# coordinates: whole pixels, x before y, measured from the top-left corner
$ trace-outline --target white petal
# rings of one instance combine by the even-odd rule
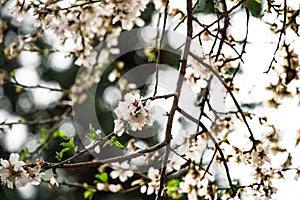
[[[140,19],[142,18],[138,18],[135,20],[135,24],[140,27],[143,27],[145,24],[144,20]]]
[[[147,188],[144,184],[140,189],[141,193],[145,193],[147,189]]]
[[[119,176],[119,172],[115,170],[111,172],[110,175],[113,179],[115,179]]]
[[[101,183],[97,183],[97,190],[102,191],[104,190],[105,186],[105,184]]]
[[[14,153],[13,152],[10,156],[9,160],[11,164],[11,165],[15,165],[19,160],[19,154]]]
[[[100,146],[98,144],[94,149],[94,150],[98,155],[100,152]]]
[[[119,192],[122,188],[120,184],[116,185],[112,184],[109,185],[109,190],[114,193]]]
[[[132,177],[134,174],[134,172],[129,170],[124,172],[127,177]]]
[[[125,182],[128,178],[125,174],[121,174],[119,177],[119,178],[121,182]]]
[[[1,158],[1,164],[4,168],[8,168],[10,165],[10,163],[8,161]]]
[[[152,194],[154,192],[154,188],[152,187],[148,187],[147,194],[148,195]]]

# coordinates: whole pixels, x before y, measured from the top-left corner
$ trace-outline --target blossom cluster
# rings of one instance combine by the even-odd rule
[[[149,2],[149,0],[140,0],[136,1],[130,0],[123,1],[117,0],[105,0],[92,2],[88,1],[64,2],[56,2],[48,1],[44,2],[30,1],[25,1],[21,4],[19,1],[11,8],[11,12],[17,16],[19,21],[25,20],[25,15],[33,13],[32,17],[34,17],[36,27],[42,27],[44,33],[52,35],[54,33],[67,48],[76,54],[77,58],[75,64],[86,66],[86,67],[94,65],[97,60],[99,65],[106,63],[110,54],[118,53],[118,49],[113,47],[117,45],[117,38],[122,30],[117,23],[121,23],[121,27],[126,30],[131,30],[134,25],[143,26],[144,22],[140,17],[141,13],[145,10],[146,6]],[[106,41],[105,46],[103,46],[100,54],[98,55],[93,49],[95,38],[97,38],[99,42]],[[14,47],[9,49],[14,52]]]
[[[39,185],[41,181],[41,177],[43,174],[41,171],[41,166],[44,162],[40,159],[38,159],[36,165],[33,167],[27,166],[24,162],[19,160],[19,154],[13,153],[10,156],[9,160],[6,160],[1,158],[0,163],[1,161],[0,172],[0,176],[2,184],[7,186],[9,188],[13,189],[13,184],[14,182],[17,187],[22,187],[30,183],[35,185]]]
[[[149,99],[145,101],[141,101],[141,96],[137,93],[135,94],[129,93],[124,96],[124,101],[119,102],[118,107],[114,109],[114,111],[117,117],[118,118],[114,120],[114,133],[118,135],[119,136],[121,136],[125,130],[125,128],[129,126],[131,131],[142,130],[142,126],[148,125],[152,126],[153,122],[152,116],[154,111],[154,110]]]
[[[186,70],[185,76],[184,76],[187,82],[195,93],[200,93],[202,89],[206,87],[207,85],[207,80],[209,73],[205,68],[201,67],[199,63],[194,59],[193,58],[189,58],[188,61],[189,68],[188,66]]]

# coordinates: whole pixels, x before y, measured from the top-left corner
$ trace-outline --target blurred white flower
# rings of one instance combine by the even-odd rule
[[[130,170],[130,167],[128,163],[126,162],[122,162],[124,163],[119,164],[121,163],[113,163],[111,164],[112,166],[115,170],[113,170],[110,174],[110,176],[114,179],[119,178],[121,182],[124,182],[128,180],[128,178],[132,177],[134,175],[133,171]]]
[[[119,192],[121,189],[122,191],[122,186],[119,184],[115,184],[101,183],[97,183],[97,190],[102,191],[110,191],[114,193]]]

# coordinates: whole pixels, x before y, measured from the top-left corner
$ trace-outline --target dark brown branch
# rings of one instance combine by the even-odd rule
[[[206,168],[206,169],[201,179],[202,181],[204,179],[207,173],[209,173],[210,175],[209,169],[211,165],[213,162],[215,156],[217,152],[217,148],[215,148],[215,150],[211,159],[209,163]]]
[[[227,38],[227,31],[229,24],[229,14],[227,10],[227,5],[225,0],[221,0],[222,7],[223,11],[222,14],[224,17],[224,23],[223,27],[221,31],[221,39],[219,45],[219,46],[215,59],[215,61],[217,61],[219,56],[221,53],[221,51],[225,40],[226,42]]]
[[[193,29],[193,24],[192,26],[193,18],[193,7],[192,0],[187,0],[187,35],[185,44],[186,44],[184,49],[182,62],[181,65],[177,82],[176,91],[177,96],[173,100],[172,106],[168,116],[168,119],[166,127],[165,137],[165,141],[169,144],[172,138],[172,133],[171,135],[173,121],[176,110],[178,108],[179,100],[180,95],[183,82],[183,77],[184,77],[187,65],[187,59],[190,51],[191,37],[192,39]],[[161,190],[159,191],[157,195],[157,200],[160,200],[161,196]],[[163,176],[165,175],[165,171],[161,171],[164,172]],[[168,153],[166,151],[167,156],[168,158]],[[164,159],[166,160],[169,158]]]
[[[64,89],[53,88],[49,87],[40,85],[32,86],[30,86],[24,85],[16,81],[16,79],[14,79],[15,82],[10,81],[6,81],[6,83],[10,84],[24,88],[29,89],[46,89],[51,91],[62,92],[67,92],[70,90]]]
[[[156,196],[156,200],[160,200],[161,199],[163,195],[164,183],[166,175],[166,172],[167,166],[170,150],[170,145],[169,143],[166,147],[166,151],[164,157],[162,165],[162,167],[160,175],[160,183],[158,193]]]
[[[264,73],[268,73],[272,67],[273,63],[273,62],[277,62],[275,57],[276,57],[277,52],[279,49],[283,34],[285,34],[286,23],[287,13],[287,7],[286,0],[284,0],[284,4],[283,13],[284,11],[283,18],[284,16],[283,22],[282,29],[281,27],[280,33],[277,44],[274,54],[274,55],[268,68]]]
[[[28,125],[32,125],[47,124],[59,121],[61,120],[61,115],[60,117],[56,116],[55,117],[46,119],[39,119],[39,118],[37,119],[28,121],[21,119],[19,121],[11,122],[5,122],[5,121],[0,123],[0,126],[9,126],[21,124]]]

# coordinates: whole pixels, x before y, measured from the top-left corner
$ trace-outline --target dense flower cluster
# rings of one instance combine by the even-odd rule
[[[185,78],[187,82],[191,87],[193,91],[193,92],[198,93],[204,88],[207,86],[207,81],[206,81],[208,74],[208,72],[201,68],[200,67],[198,62],[193,59],[192,58],[188,60],[188,63],[191,65],[186,70]]]
[[[123,1],[117,0],[108,0],[89,3],[89,1],[78,1],[74,2],[70,1],[60,2],[53,2],[49,1],[43,2],[32,1],[18,2],[11,8],[11,12],[18,16],[18,20],[20,21],[24,20],[24,16],[29,13],[36,13],[31,17],[35,17],[36,22],[35,23],[36,27],[42,27],[44,33],[49,34],[55,33],[64,45],[67,45],[75,54],[78,58],[75,63],[78,65],[89,66],[94,65],[97,61],[100,66],[107,62],[110,54],[118,53],[118,49],[114,48],[117,44],[117,39],[122,29],[116,24],[120,22],[123,29],[127,30],[131,30],[134,25],[143,26],[144,22],[140,17],[141,13],[145,10],[146,6],[149,2],[149,0],[140,0],[136,1],[130,0]],[[93,42],[96,36],[101,43],[105,38],[106,44],[102,48],[102,52],[98,55],[93,49]],[[10,48],[10,52],[7,52],[7,55],[18,55],[18,53],[13,53],[19,49],[17,48]]]
[[[19,160],[19,154],[13,153],[10,156],[9,160],[5,160],[1,158],[0,175],[2,184],[7,186],[7,187],[12,189],[13,187],[13,183],[15,183],[17,187],[22,187],[30,183],[37,185],[41,182],[41,177],[43,174],[41,171],[41,165],[43,162],[42,160],[38,160],[36,166],[32,168],[32,167],[27,166],[24,162]]]
[[[186,193],[188,197],[189,200],[197,200],[199,196],[200,197],[206,199],[212,199],[209,192],[207,191],[212,189],[210,185],[209,184],[210,181],[213,181],[213,177],[212,176],[209,180],[207,177],[203,177],[204,173],[203,171],[199,170],[189,170],[185,177],[183,182],[180,182],[180,186],[179,193]]]
[[[146,124],[151,126],[153,122],[152,119],[153,111],[154,111],[150,100],[142,101],[140,95],[138,94],[133,94],[129,93],[124,96],[124,101],[119,102],[118,107],[114,109],[115,115],[116,113],[117,119],[113,121],[115,125],[114,130],[115,134],[119,136],[121,136],[125,130],[125,126],[130,126],[130,130],[134,131],[138,130],[142,130],[142,127],[146,125]]]
[[[150,167],[148,171],[148,172],[147,176],[150,181],[145,185],[143,185],[140,189],[141,193],[147,193],[145,194],[149,195],[153,193],[155,193],[157,194],[160,184],[160,175],[159,170],[154,168],[155,167]]]

